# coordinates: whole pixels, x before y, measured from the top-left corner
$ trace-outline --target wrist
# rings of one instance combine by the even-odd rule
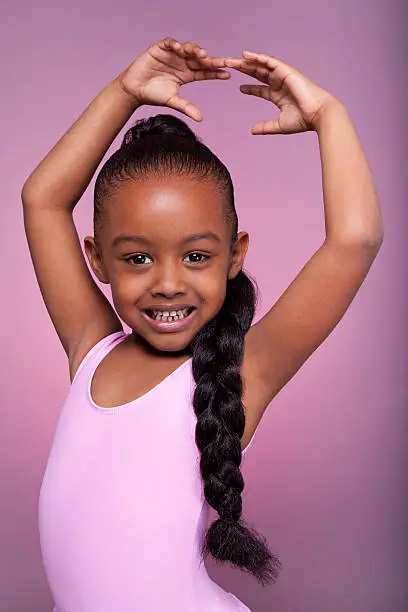
[[[135,110],[139,107],[142,106],[142,102],[135,97],[135,96],[128,92],[123,83],[123,77],[127,71],[123,71],[113,80],[112,85],[114,85],[122,97],[125,102],[129,104],[132,109]]]
[[[336,117],[348,115],[346,107],[342,103],[335,99],[323,105],[315,115],[313,119],[313,130],[319,133],[320,130],[323,129],[327,122],[332,122]]]

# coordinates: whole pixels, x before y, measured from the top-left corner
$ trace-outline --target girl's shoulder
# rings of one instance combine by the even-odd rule
[[[86,357],[89,357],[92,351],[102,346],[104,342],[108,343],[113,334],[118,334],[119,338],[121,333],[125,336],[127,335],[119,321],[116,325],[106,325],[108,326],[99,325],[98,328],[91,329],[86,333],[83,336],[70,357],[69,358],[70,381],[72,382],[77,373],[79,368],[83,363]]]

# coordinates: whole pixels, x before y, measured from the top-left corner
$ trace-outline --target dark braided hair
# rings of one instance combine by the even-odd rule
[[[215,317],[203,326],[191,342],[192,370],[195,382],[193,405],[197,420],[195,435],[196,444],[201,453],[200,466],[206,500],[220,515],[210,526],[202,544],[201,555],[211,554],[217,563],[228,562],[253,575],[263,585],[276,580],[282,565],[278,557],[271,554],[264,539],[241,518],[244,483],[240,468],[242,458],[241,440],[245,427],[245,415],[242,403],[243,384],[240,372],[243,356],[244,339],[254,317],[257,297],[254,284],[242,270],[232,279],[227,279],[226,295],[223,305]],[[202,142],[183,120],[171,115],[160,114],[146,119],[140,119],[125,134],[120,148],[106,162],[96,180],[94,203],[94,227],[95,235],[102,222],[101,208],[105,196],[113,191],[121,179],[137,180],[152,176],[161,177],[174,174],[185,175],[203,180],[211,180],[224,196],[226,218],[232,229],[231,246],[237,238],[238,221],[234,201],[234,189],[228,169]]]

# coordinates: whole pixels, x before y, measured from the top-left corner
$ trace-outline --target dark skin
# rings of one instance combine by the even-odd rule
[[[250,239],[246,232],[240,232],[231,250],[231,229],[225,217],[223,197],[213,182],[203,182],[187,176],[170,176],[159,181],[154,178],[139,181],[127,180],[120,183],[103,207],[103,224],[96,239],[88,235],[84,240],[86,253],[93,271],[100,282],[111,285],[112,297],[118,315],[134,331],[128,340],[144,354],[160,356],[165,352],[178,357],[189,353],[189,345],[199,330],[218,313],[225,299],[227,278],[233,279],[242,268]],[[142,315],[140,308],[168,303],[187,303],[197,307],[196,317],[189,328],[174,333],[159,332],[152,329]],[[128,241],[112,248],[112,241],[119,234],[143,234],[151,240],[151,246]],[[221,242],[206,238],[182,245],[182,239],[188,235],[212,231],[219,237]]]

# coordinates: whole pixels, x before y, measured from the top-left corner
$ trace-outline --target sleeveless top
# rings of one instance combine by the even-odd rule
[[[101,361],[116,345],[125,340],[128,334],[122,331],[110,334],[101,340],[87,353],[76,372],[59,418],[39,494],[39,527],[41,551],[45,571],[54,602],[54,612],[251,612],[236,596],[224,590],[209,577],[199,551],[209,521],[210,507],[205,499],[199,466],[200,454],[195,442],[196,417],[192,402],[195,381],[192,374],[190,358],[152,389],[136,400],[114,407],[105,408],[97,405],[91,397],[91,384],[94,372]]]

